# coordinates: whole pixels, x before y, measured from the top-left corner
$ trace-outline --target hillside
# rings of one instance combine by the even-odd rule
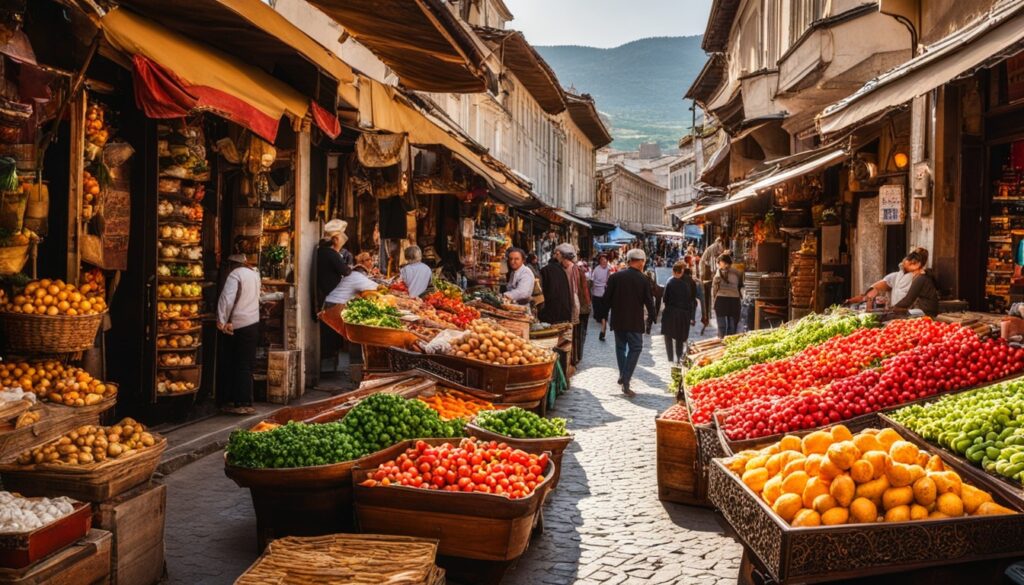
[[[615,140],[612,147],[625,150],[635,149],[640,142],[656,141],[664,148],[673,148],[690,126],[691,120],[690,104],[681,98],[704,64],[706,56],[700,47],[701,36],[646,38],[608,49],[578,46],[541,46],[535,47],[554,69],[562,85],[593,96],[611,128]]]

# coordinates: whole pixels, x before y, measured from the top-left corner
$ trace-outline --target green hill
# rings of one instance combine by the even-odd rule
[[[691,120],[690,103],[681,98],[704,64],[706,57],[700,46],[701,36],[684,37],[661,37],[641,39],[618,47],[606,49],[580,46],[541,46],[535,47],[554,69],[562,85],[593,96],[615,139],[613,147],[624,150],[635,149],[640,142],[656,141],[664,148],[674,148],[682,135],[690,128]]]

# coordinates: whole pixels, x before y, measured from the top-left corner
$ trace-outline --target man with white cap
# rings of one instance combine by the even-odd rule
[[[350,274],[354,263],[351,253],[343,247],[347,241],[346,231],[348,222],[338,219],[332,219],[324,225],[324,237],[317,248],[316,259],[316,290],[318,294],[314,308],[317,312],[321,309],[326,298],[337,286],[342,278]]]
[[[643,345],[643,336],[655,314],[651,283],[642,271],[646,261],[646,253],[641,249],[630,249],[626,255],[627,269],[618,271],[609,278],[605,296],[610,309],[610,326],[614,333],[617,364],[620,376],[618,382],[622,387],[622,392],[631,397],[636,395],[630,388],[631,378],[638,362]]]
[[[228,399],[223,411],[234,414],[254,414],[253,404],[253,373],[259,336],[259,307],[261,284],[259,273],[249,265],[247,257],[243,254],[235,254],[228,257],[227,276],[217,304],[217,328],[226,336],[227,358],[223,364],[230,373],[230,383],[226,394]]]

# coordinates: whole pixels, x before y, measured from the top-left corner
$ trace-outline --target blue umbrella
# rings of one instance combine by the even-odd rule
[[[687,238],[695,239],[699,239],[703,237],[704,231],[701,225],[693,224],[687,224],[684,228],[684,233]]]
[[[615,229],[607,234],[609,241],[616,242],[628,242],[637,239],[635,235],[629,232],[624,230],[620,227],[616,226]]]

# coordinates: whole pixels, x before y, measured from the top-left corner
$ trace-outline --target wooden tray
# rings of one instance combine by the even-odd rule
[[[5,489],[29,496],[63,496],[90,502],[103,502],[150,480],[167,445],[167,439],[154,434],[157,441],[153,446],[141,450],[125,458],[111,459],[103,462],[77,466],[46,464],[21,466],[15,463],[0,464],[0,478]]]
[[[954,518],[936,520],[794,528],[777,516],[766,503],[725,466],[722,459],[714,459],[709,474],[709,497],[736,532],[738,538],[761,562],[779,584],[827,581],[905,571],[925,567],[1024,555],[1024,514]],[[1019,512],[1024,511],[1024,502],[1004,497],[991,479],[976,470],[967,469],[960,476],[968,483],[990,491],[997,502]],[[938,452],[944,463],[952,463],[946,453]]]
[[[386,347],[407,348],[412,348],[420,339],[416,334],[404,329],[396,329],[361,325],[344,322],[344,330],[341,334],[353,343]],[[325,310],[321,315],[327,314]]]
[[[225,456],[225,475],[230,478],[240,487],[250,489],[257,520],[257,549],[260,553],[272,539],[284,536],[316,536],[351,530],[353,526],[353,499],[352,472],[356,465],[373,468],[397,456],[406,448],[404,442],[356,460],[328,465],[281,469],[249,469],[228,464]]]
[[[482,440],[502,442],[514,448],[533,454],[540,454],[544,452],[550,452],[552,461],[555,465],[554,476],[550,481],[550,489],[554,489],[558,485],[562,463],[562,457],[565,450],[574,439],[572,434],[562,437],[531,439],[519,439],[502,435],[480,427],[472,423],[468,423],[465,427],[465,431],[468,436],[477,438]]]
[[[83,412],[76,408],[44,403],[36,407],[41,411],[41,418],[37,423],[18,429],[0,430],[0,461],[7,461],[29,448],[48,442],[80,426],[88,424],[99,424],[100,414],[93,412]]]
[[[91,527],[92,515],[91,505],[87,503],[76,503],[72,513],[46,525],[29,532],[0,534],[0,568],[19,569],[28,566],[81,539],[88,533]]]
[[[546,478],[529,497],[513,500],[495,494],[452,492],[398,486],[370,487],[359,485],[375,472],[376,467],[358,467],[353,473],[355,509],[358,524],[362,532],[400,535],[438,539],[440,555],[488,561],[507,561],[520,557],[528,546],[531,533],[540,518],[542,505],[550,490],[554,463],[549,461]],[[413,446],[415,441],[401,443],[402,451]],[[427,440],[432,444],[441,444],[444,440]]]
[[[110,532],[92,529],[83,539],[67,547],[36,563],[20,569],[0,569],[0,585],[74,585],[108,583],[111,571],[111,556],[112,540]]]

